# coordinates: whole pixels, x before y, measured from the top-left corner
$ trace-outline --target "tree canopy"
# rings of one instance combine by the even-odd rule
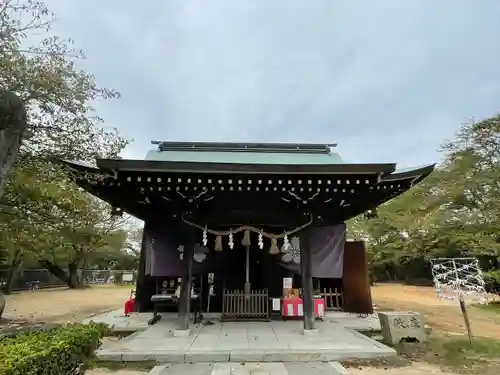
[[[76,48],[73,39],[57,37],[51,30],[55,17],[43,2],[31,0],[0,0],[0,89],[15,94],[22,102],[26,112],[27,132],[23,134],[20,149],[9,165],[12,169],[5,184],[4,194],[0,196],[0,260],[8,271],[8,278],[24,263],[42,265],[73,287],[81,285],[82,281],[75,271],[99,260],[116,258],[123,248],[127,237],[124,219],[110,216],[109,207],[74,184],[56,160],[66,159],[93,162],[97,157],[118,158],[121,151],[128,143],[116,130],[103,127],[103,119],[99,117],[93,107],[95,101],[119,98],[119,92],[98,86],[95,77],[79,67],[79,63],[84,57],[83,52]]]

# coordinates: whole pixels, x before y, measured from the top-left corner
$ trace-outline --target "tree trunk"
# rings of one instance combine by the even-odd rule
[[[76,262],[71,262],[73,263],[68,264],[68,286],[71,288],[79,288],[80,286],[78,274],[78,266]]]
[[[17,158],[19,150],[27,129],[26,112],[23,101],[13,92],[1,89],[0,92],[0,198],[2,197],[6,182],[10,172]]]
[[[82,263],[81,272],[78,278],[78,284],[81,288],[85,287],[85,271],[87,267],[87,261],[85,258]]]
[[[51,274],[55,276],[65,283],[70,288],[79,288],[77,273],[77,266],[76,262],[73,262],[68,265],[68,272],[64,271],[61,267],[49,261],[44,259],[45,260],[39,260],[40,265],[48,270]]]
[[[0,320],[1,320],[4,310],[6,302],[5,299],[4,295],[1,289],[0,290]]]
[[[12,261],[8,271],[7,270],[6,284],[4,289],[4,293],[7,295],[11,293],[14,285],[14,281],[17,274],[22,264],[22,253],[21,251],[17,251]]]

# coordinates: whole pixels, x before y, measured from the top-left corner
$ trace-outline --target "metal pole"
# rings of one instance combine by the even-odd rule
[[[250,246],[246,246],[246,266],[245,283],[244,287],[245,291],[245,297],[248,299],[250,295],[250,287],[251,289],[249,278],[249,256]]]

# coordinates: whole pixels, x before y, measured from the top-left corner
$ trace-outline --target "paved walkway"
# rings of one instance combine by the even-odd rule
[[[178,364],[162,366],[158,366],[148,375],[251,375],[346,375],[347,371],[337,362],[312,362],[308,363],[294,362],[289,362],[285,363],[214,363]]]

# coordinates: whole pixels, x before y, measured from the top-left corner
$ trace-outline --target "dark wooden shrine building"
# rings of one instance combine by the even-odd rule
[[[363,243],[345,242],[345,221],[360,214],[374,212],[379,205],[401,194],[430,174],[435,166],[397,172],[395,164],[347,164],[333,151],[334,145],[312,144],[262,144],[154,142],[158,148],[149,152],[145,160],[97,160],[97,167],[67,162],[77,183],[88,191],[111,204],[115,214],[126,212],[143,220],[145,225],[136,295],[136,310],[151,311],[153,304],[152,297],[162,289],[175,289],[179,281],[176,298],[180,312],[179,329],[188,329],[190,305],[195,294],[202,310],[206,311],[211,300],[210,310],[227,314],[239,312],[231,297],[240,292],[243,296],[242,309],[247,308],[254,295],[260,298],[248,313],[270,315],[269,301],[283,296],[283,278],[293,279],[294,288],[300,289],[303,302],[304,329],[313,329],[313,296],[324,286],[341,291],[340,307],[349,312],[370,313],[372,309],[366,257]]]

